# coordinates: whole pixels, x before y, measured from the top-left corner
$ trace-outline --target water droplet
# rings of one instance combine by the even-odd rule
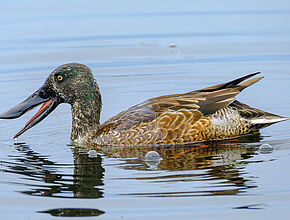
[[[154,151],[149,151],[146,155],[145,157],[145,161],[158,161],[162,159],[159,154],[158,152]]]
[[[264,154],[268,154],[272,152],[273,151],[273,147],[269,144],[262,144],[259,148],[259,153]]]
[[[159,154],[158,152],[154,151],[149,151],[146,155],[144,159],[145,159],[145,162],[148,167],[152,170],[156,170],[157,169],[159,164],[162,159]]]
[[[88,157],[90,158],[94,158],[98,156],[97,151],[95,150],[92,150],[88,151]]]

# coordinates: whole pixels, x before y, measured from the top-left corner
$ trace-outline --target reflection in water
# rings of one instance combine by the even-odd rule
[[[101,156],[97,155],[93,157],[87,154],[83,154],[76,150],[74,152],[74,166],[73,187],[74,197],[81,198],[98,198],[103,197],[103,193],[101,188],[98,187],[103,185],[104,168],[101,165]]]
[[[244,206],[234,207],[232,208],[235,209],[245,209],[256,210],[260,210],[265,208],[266,204],[262,203],[260,204],[253,204]]]
[[[74,165],[70,164],[57,164],[47,159],[47,156],[43,156],[31,150],[27,144],[19,143],[15,145],[15,149],[22,155],[19,157],[14,157],[15,162],[2,162],[2,164],[5,168],[1,171],[24,175],[24,183],[21,183],[33,189],[31,190],[20,191],[26,194],[37,196],[64,197],[63,198],[69,197],[80,198],[98,198],[103,197],[102,189],[99,187],[103,185],[102,178],[103,180],[104,170],[101,164],[101,156],[94,157],[90,157],[86,154],[81,154],[77,151],[74,152]],[[60,169],[65,169],[74,167],[74,174],[63,174]],[[31,185],[30,181],[34,181]]]
[[[123,162],[113,165],[117,168],[125,170],[140,170],[139,174],[135,176],[129,175],[120,177],[117,171],[117,176],[108,180],[108,184],[112,181],[117,181],[120,189],[117,195],[166,197],[175,196],[181,196],[232,195],[245,192],[250,188],[257,187],[255,183],[244,171],[245,166],[250,162],[246,160],[256,154],[258,148],[245,142],[257,143],[260,140],[259,133],[231,141],[188,146],[131,148],[133,147],[115,147],[95,149],[90,149],[77,146],[72,146],[74,158],[74,164],[60,164],[50,161],[47,156],[44,156],[31,150],[29,146],[22,143],[16,144],[15,148],[21,156],[14,156],[13,161],[6,162],[2,161],[3,171],[21,175],[22,183],[12,183],[25,185],[26,190],[20,192],[35,196],[45,196],[67,198],[100,198],[104,196],[104,170],[100,153],[104,155],[104,159],[108,158],[117,158]],[[133,192],[128,186],[122,191],[122,183],[125,187],[128,181],[134,180],[133,186],[140,181],[149,183],[145,186],[150,188],[149,192],[140,188],[141,191]],[[193,183],[179,191],[175,189],[172,191],[161,191],[165,189],[164,184],[177,183]],[[157,160],[149,160],[144,158],[149,151],[154,151],[162,157]],[[165,170],[167,172],[161,172],[153,173],[152,170],[159,171]],[[69,173],[73,168],[73,174]]]
[[[51,215],[51,216],[66,217],[83,217],[94,216],[98,216],[105,213],[105,212],[102,211],[97,209],[93,209],[75,208],[61,208],[57,209],[52,209],[44,211],[40,211],[37,213],[47,213]]]
[[[245,136],[242,138],[224,142],[216,142],[205,144],[194,145],[183,147],[149,147],[139,148],[117,147],[100,148],[99,151],[109,157],[121,158],[125,163],[119,166],[123,169],[130,170],[164,170],[173,172],[165,172],[160,175],[154,175],[152,176],[150,172],[140,177],[133,178],[139,180],[160,183],[208,181],[210,186],[206,187],[204,183],[199,185],[195,190],[146,193],[124,193],[120,195],[149,196],[165,197],[174,196],[179,196],[183,197],[187,196],[216,195],[232,195],[245,192],[250,188],[257,187],[254,182],[246,178],[243,171],[248,162],[244,160],[251,158],[257,150],[256,146],[245,144],[253,142],[259,145],[257,142],[261,139],[259,133],[254,133],[256,134]],[[158,153],[162,159],[153,161],[147,161],[148,152],[152,153],[152,151]],[[200,172],[187,172],[191,170]],[[124,180],[132,178],[119,178]]]

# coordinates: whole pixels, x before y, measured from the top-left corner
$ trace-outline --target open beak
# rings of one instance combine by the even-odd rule
[[[36,114],[29,120],[26,124],[14,137],[16,140],[19,136],[32,127],[37,124],[49,115],[58,105],[57,99],[49,97],[43,88],[42,86],[40,89],[35,92],[29,97],[25,100],[12,108],[6,112],[2,114],[0,114],[0,119],[12,119],[17,118],[21,116],[28,111],[39,105],[43,103],[43,104]]]

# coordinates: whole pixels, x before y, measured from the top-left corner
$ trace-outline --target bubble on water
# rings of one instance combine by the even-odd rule
[[[148,167],[152,170],[156,170],[157,169],[159,164],[162,159],[158,152],[154,151],[149,151],[146,155],[144,159],[145,159],[145,162]]]
[[[149,151],[146,155],[145,157],[145,161],[158,161],[162,159],[159,154],[158,152],[154,151]]]
[[[262,144],[259,148],[259,153],[264,154],[268,154],[272,152],[273,151],[273,147],[269,144]]]
[[[95,150],[92,150],[88,151],[88,157],[90,158],[94,158],[98,156],[97,151]]]

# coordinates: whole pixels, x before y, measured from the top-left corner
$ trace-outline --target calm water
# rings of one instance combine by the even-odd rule
[[[93,70],[103,95],[102,121],[131,106],[153,96],[184,92],[227,81],[251,72],[261,71],[266,78],[243,92],[238,98],[249,105],[282,115],[290,116],[289,86],[290,82],[290,4],[286,1],[239,1],[157,1],[103,1],[15,1],[0,2],[0,77],[0,113],[26,98],[41,85],[48,74],[59,65],[69,62],[79,62],[89,65]],[[95,151],[70,145],[69,135],[71,124],[70,106],[62,105],[43,122],[27,132],[16,141],[11,140],[13,136],[36,111],[31,112],[17,120],[0,120],[0,212],[1,219],[48,219],[54,216],[95,216],[99,219],[194,219],[201,218],[234,219],[288,219],[290,204],[290,126],[289,122],[283,122],[267,128],[256,134],[233,141],[206,145],[199,145],[181,148],[167,147],[160,149],[143,148],[139,149],[114,148]],[[158,151],[163,160],[147,161],[143,157],[151,150]],[[270,144],[271,148],[267,150],[260,149],[261,144]]]

